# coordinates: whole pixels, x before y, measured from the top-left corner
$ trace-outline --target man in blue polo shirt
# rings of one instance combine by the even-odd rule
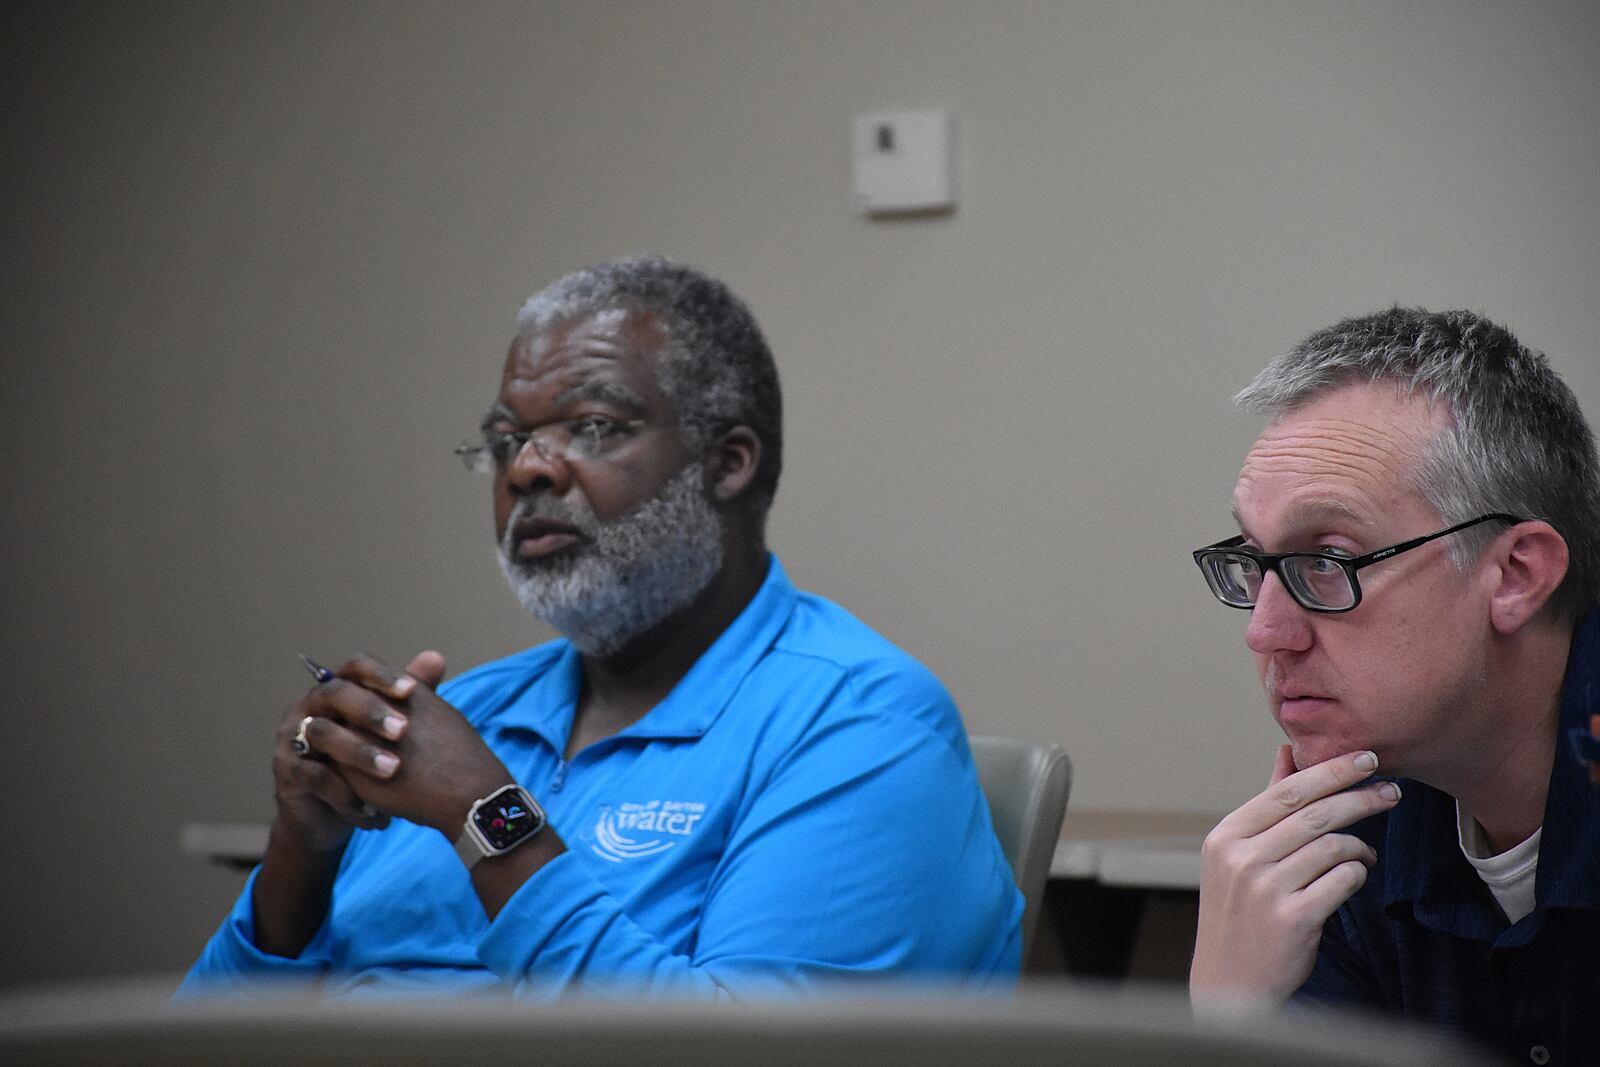
[[[1206,841],[1191,991],[1198,1003],[1330,1002],[1390,1010],[1467,1033],[1522,1061],[1594,1064],[1600,1051],[1600,794],[1571,747],[1600,709],[1600,477],[1593,438],[1573,395],[1540,355],[1474,313],[1397,309],[1335,324],[1273,362],[1240,394],[1240,402],[1274,416],[1247,456],[1233,498],[1241,535],[1196,551],[1195,557],[1219,601],[1252,611],[1246,631],[1275,718],[1291,742],[1280,749],[1268,788],[1222,820]]]
[[[284,716],[274,757],[278,810],[263,863],[185,981],[185,992],[237,987],[253,979],[313,979],[338,992],[508,987],[531,997],[595,988],[699,997],[807,992],[853,978],[909,977],[987,987],[1012,983],[1019,969],[1021,901],[994,836],[956,708],[930,672],[837,606],[796,590],[764,545],[764,523],[781,467],[780,399],[771,355],[746,307],[719,282],[664,260],[635,258],[576,272],[536,295],[522,310],[497,399],[462,458],[491,473],[500,562],[522,604],[565,636],[442,683],[443,659],[424,651],[401,671],[363,657],[331,672]]]

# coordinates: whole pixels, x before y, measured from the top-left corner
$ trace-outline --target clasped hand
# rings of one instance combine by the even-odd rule
[[[513,779],[463,715],[433,691],[444,675],[444,659],[436,652],[424,651],[400,673],[370,657],[353,658],[334,672],[337,677],[314,687],[290,708],[280,726],[273,767],[281,823],[311,852],[340,850],[354,827],[382,829],[393,815],[435,828],[454,839],[474,801]],[[295,753],[289,742],[308,716],[304,737],[312,752],[306,757]]]

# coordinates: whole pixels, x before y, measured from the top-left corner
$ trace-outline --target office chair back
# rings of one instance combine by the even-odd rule
[[[989,806],[992,823],[1025,902],[1022,930],[1023,954],[1026,961],[1036,928],[1055,847],[1058,840],[1070,790],[1072,765],[1065,751],[1058,746],[1005,736],[972,736],[970,743],[982,788]]]

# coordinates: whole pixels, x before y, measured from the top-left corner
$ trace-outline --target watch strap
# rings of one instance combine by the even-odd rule
[[[470,816],[459,837],[454,841],[454,848],[457,856],[468,871],[472,870],[478,862],[491,854],[479,840],[471,823]]]

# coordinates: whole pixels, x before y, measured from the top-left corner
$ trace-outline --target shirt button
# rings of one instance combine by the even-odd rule
[[[1544,1045],[1533,1045],[1529,1051],[1529,1057],[1532,1063],[1543,1066],[1548,1063],[1550,1059],[1550,1052]]]

